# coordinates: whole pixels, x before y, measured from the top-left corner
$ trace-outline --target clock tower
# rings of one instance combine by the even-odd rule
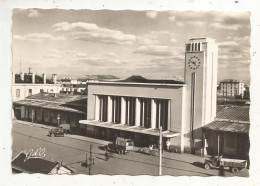
[[[193,38],[186,44],[185,59],[185,83],[187,84],[186,99],[186,124],[184,128],[184,134],[186,139],[190,140],[191,149],[198,147],[202,144],[202,134],[200,128],[205,125],[213,121],[216,115],[216,107],[217,77],[218,51],[218,47],[214,40],[209,38]]]

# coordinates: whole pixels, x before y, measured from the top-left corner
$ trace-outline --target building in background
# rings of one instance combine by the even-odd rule
[[[222,81],[221,80],[219,87],[220,85],[219,94],[219,95],[227,97],[230,97],[241,96],[242,99],[244,96],[245,87],[243,86],[245,86],[243,82],[241,81],[240,81],[233,79],[226,79]]]
[[[181,152],[186,151],[197,153],[202,153],[203,147],[202,126],[214,121],[216,114],[217,71],[218,57],[218,47],[214,40],[209,38],[193,38],[186,44],[185,61],[184,82],[169,80],[148,80],[150,79],[132,77],[123,81],[111,82],[88,82],[88,101],[87,120],[80,121],[80,126],[86,130],[87,135],[99,138],[112,139],[118,136],[132,138],[136,144],[147,146],[151,144],[156,144],[159,136],[159,127],[162,126],[163,130],[163,141],[170,140],[172,145],[175,145]]]
[[[76,133],[82,134],[86,131],[79,129],[79,120],[85,119],[86,117],[87,96],[85,95],[58,94],[54,93],[38,93],[40,94],[33,95],[26,98],[26,99],[13,102],[14,113],[15,119],[29,121],[33,123],[40,123],[52,126],[56,126],[56,127],[60,124],[70,124],[71,130]]]
[[[40,93],[40,92],[59,93],[61,89],[60,84],[57,84],[57,74],[52,74],[52,79],[48,79],[46,78],[46,74],[42,74],[42,76],[36,75],[35,73],[31,73],[29,68],[29,73],[23,73],[17,74],[13,73],[12,93],[12,97],[13,101],[23,100],[24,99],[28,96],[29,96]]]

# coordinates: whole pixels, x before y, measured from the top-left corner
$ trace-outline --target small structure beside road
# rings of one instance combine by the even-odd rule
[[[11,164],[13,173],[32,173],[51,174],[72,174],[73,172],[73,170],[59,162],[47,160],[42,158],[31,158],[27,160],[26,161],[27,155],[23,152],[22,152],[16,156],[12,161]]]

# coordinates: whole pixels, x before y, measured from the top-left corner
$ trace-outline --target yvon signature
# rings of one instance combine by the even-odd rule
[[[25,150],[22,152],[25,153],[26,157],[24,160],[24,162],[25,162],[30,159],[35,158],[44,158],[46,156],[45,153],[46,149],[44,148],[40,148],[42,147],[38,148],[35,152],[33,149]]]

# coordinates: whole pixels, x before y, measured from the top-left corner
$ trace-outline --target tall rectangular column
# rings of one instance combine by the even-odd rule
[[[112,121],[112,97],[110,96],[108,96],[108,102],[107,115],[107,119],[110,124]]]
[[[151,128],[155,129],[156,127],[156,103],[154,99],[152,99],[151,102]]]
[[[135,118],[135,126],[138,126],[139,128],[140,124],[140,118],[141,114],[140,116],[141,108],[141,103],[139,98],[136,98],[136,107],[135,111],[136,109]]]
[[[98,95],[96,95],[95,98],[95,120],[99,120],[100,118],[99,119],[100,111],[100,99]]]
[[[167,130],[171,131],[171,101],[170,100],[167,102],[168,106],[168,112],[167,125]]]
[[[126,101],[124,97],[121,97],[121,124],[126,124]]]

